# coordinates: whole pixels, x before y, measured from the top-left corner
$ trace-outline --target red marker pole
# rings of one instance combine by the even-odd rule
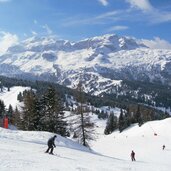
[[[6,116],[4,119],[4,128],[8,129],[8,118]]]

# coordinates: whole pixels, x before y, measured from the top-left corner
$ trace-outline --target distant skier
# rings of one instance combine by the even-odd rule
[[[136,161],[135,158],[135,153],[132,149],[131,155],[131,159],[132,161]]]
[[[163,145],[162,147],[163,151],[165,149],[165,145]]]
[[[48,150],[47,148],[46,153],[53,154],[53,150],[56,146],[54,142],[56,137],[58,136],[55,135],[49,139],[47,143],[48,147]],[[50,149],[50,153],[49,151]]]

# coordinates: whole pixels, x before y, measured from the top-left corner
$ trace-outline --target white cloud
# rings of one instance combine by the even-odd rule
[[[141,9],[139,10],[145,11],[149,11],[153,10],[153,7],[149,1],[150,0],[126,0],[126,2],[130,3],[131,7]]]
[[[98,0],[103,6],[107,6],[108,4],[108,0]]]
[[[120,15],[118,15],[122,13],[123,12],[119,10],[117,11],[110,11],[96,16],[89,18],[80,18],[80,16],[78,17],[73,18],[75,17],[68,18],[66,21],[65,19],[62,25],[65,27],[79,25],[83,25],[83,24],[85,25],[92,24],[90,25],[94,24],[92,25],[99,24],[105,24],[107,20],[108,21],[109,20],[116,21],[120,20]]]
[[[10,32],[2,32],[1,30],[0,35],[0,45],[1,49],[0,47],[0,53],[1,55],[7,51],[9,47],[10,47],[18,43],[18,39],[17,35],[9,33]]]
[[[169,11],[164,11],[156,8],[152,6],[152,5],[149,0],[124,0],[127,2],[131,5],[132,8],[136,8],[139,9],[145,13],[148,18],[148,22],[152,24],[156,24],[166,22],[170,22],[171,20],[171,12]]]
[[[150,16],[150,21],[152,24],[156,24],[160,23],[169,22],[171,21],[171,12],[164,11],[160,11],[156,9],[156,10],[153,11]]]
[[[116,26],[114,26],[108,29],[108,31],[117,31],[122,30],[126,30],[130,27],[118,25]]]
[[[49,35],[53,33],[49,26],[46,24],[41,27],[46,30],[47,34],[49,34]]]
[[[158,38],[160,37],[155,37],[154,40],[152,40],[142,39],[142,42],[147,46],[152,49],[171,49],[171,43],[163,39]]]
[[[118,10],[119,11],[110,11],[97,16],[93,19],[97,19],[95,20],[99,19],[106,19],[110,17],[112,17],[112,18],[116,16],[122,12]]]
[[[32,35],[36,36],[37,34],[37,32],[36,32],[32,30],[32,32],[31,30]]]

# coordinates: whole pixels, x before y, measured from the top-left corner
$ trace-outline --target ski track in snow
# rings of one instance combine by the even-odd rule
[[[35,171],[39,170],[48,171],[66,171],[68,170],[73,171],[77,170],[96,171],[170,171],[171,165],[170,161],[171,157],[171,139],[167,130],[169,130],[171,126],[171,118],[160,121],[155,121],[144,124],[141,128],[135,125],[120,134],[116,131],[108,136],[100,134],[97,140],[90,143],[94,152],[68,139],[58,136],[55,142],[57,146],[54,150],[55,155],[51,155],[44,153],[47,148],[46,141],[50,137],[54,134],[46,132],[26,131],[7,130],[0,127],[0,171]],[[130,161],[130,153],[133,148],[136,154],[136,162]],[[149,127],[149,123],[153,127],[158,134],[158,136],[154,136],[152,131]],[[166,146],[166,151],[161,149],[164,142]],[[102,132],[102,127],[98,127],[98,132]]]

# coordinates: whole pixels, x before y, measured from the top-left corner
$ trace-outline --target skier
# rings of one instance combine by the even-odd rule
[[[49,152],[49,154],[53,154],[53,150],[56,146],[54,142],[56,137],[58,136],[55,135],[49,139],[47,143],[48,147],[48,148],[45,153],[48,153]],[[50,152],[48,151],[50,150]]]
[[[132,161],[136,161],[135,158],[135,153],[132,149],[131,155],[131,159]]]
[[[165,145],[164,144],[162,149],[164,150],[165,149]]]

